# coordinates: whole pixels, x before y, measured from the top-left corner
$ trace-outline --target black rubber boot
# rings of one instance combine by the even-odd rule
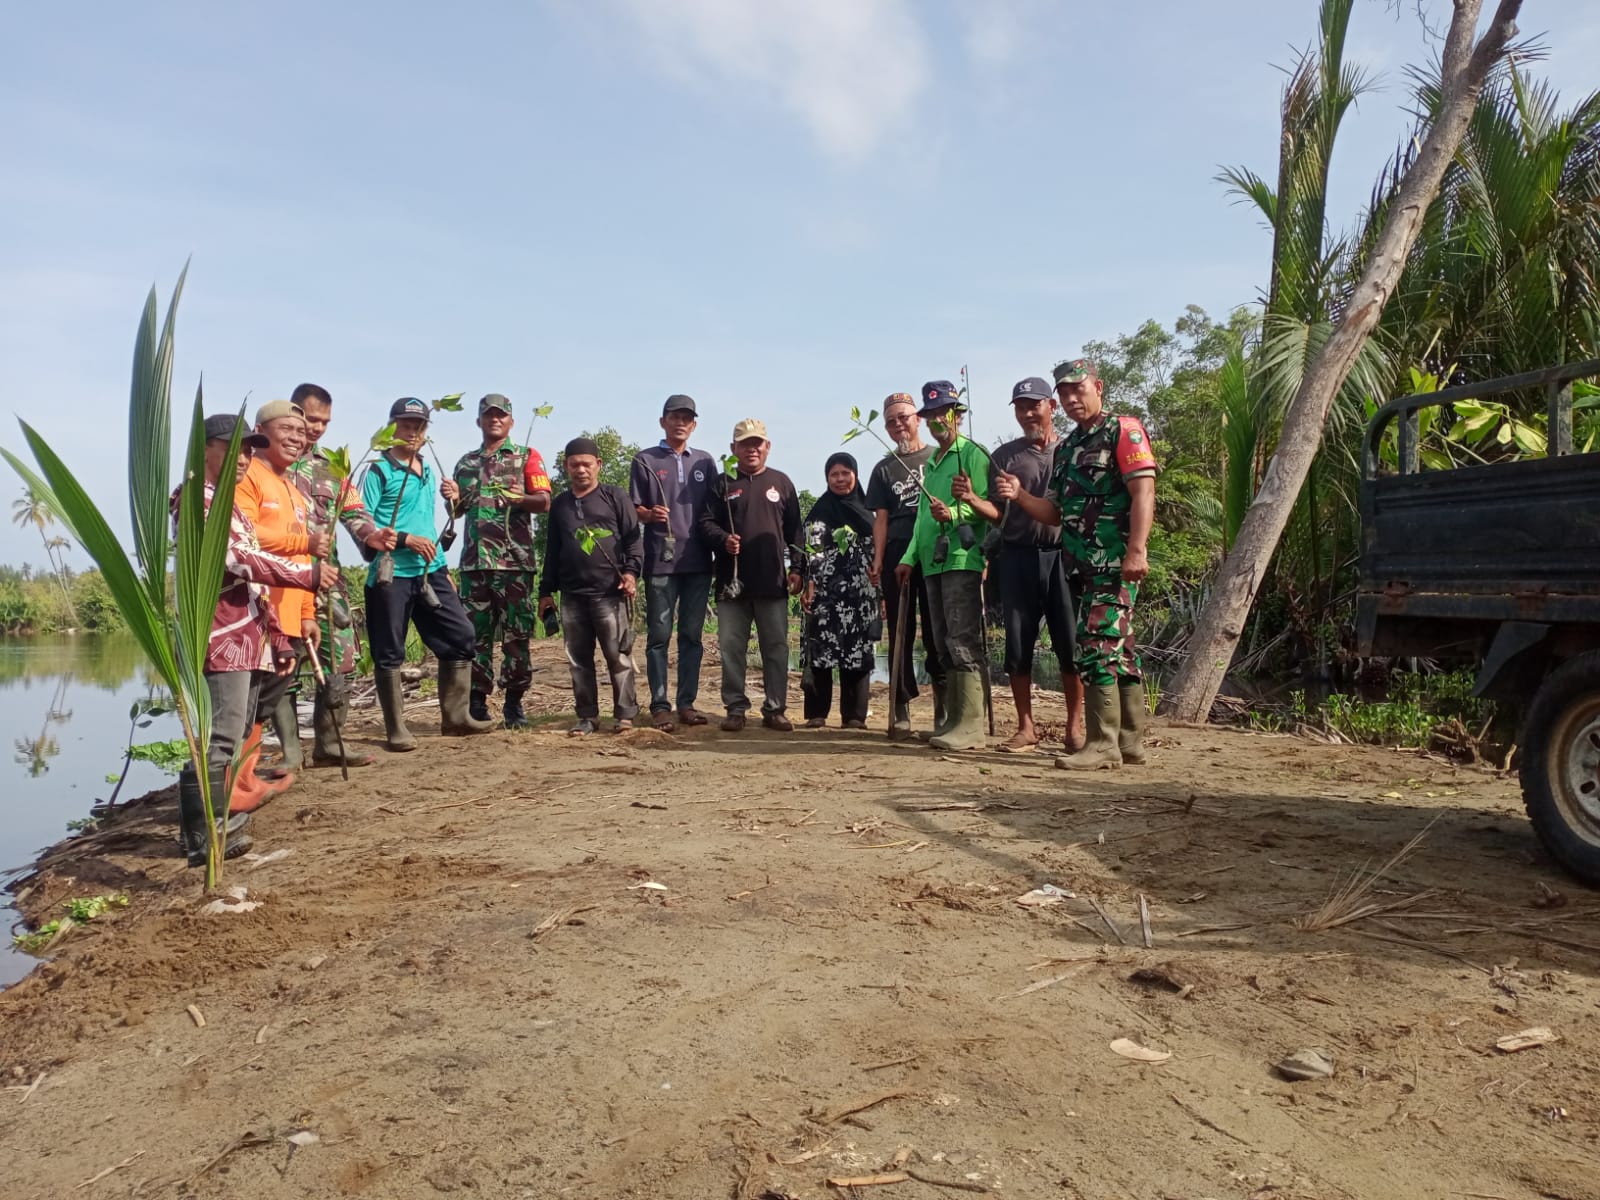
[[[503,726],[508,729],[519,729],[528,727],[529,722],[523,709],[522,702],[526,688],[508,688],[505,692],[503,708]]]
[[[180,845],[190,867],[205,867],[209,849],[205,820],[204,800],[197,774],[190,764],[180,773],[179,792]],[[247,812],[224,818],[224,858],[232,859],[248,851],[253,844],[252,838],[242,832],[251,818]],[[213,768],[210,781],[213,811],[227,811],[226,768]]]
[[[474,689],[470,692],[469,707],[469,714],[474,720],[487,721],[491,720],[487,707],[487,693]]]

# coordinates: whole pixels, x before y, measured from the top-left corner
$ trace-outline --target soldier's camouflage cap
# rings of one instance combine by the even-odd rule
[[[1077,358],[1059,363],[1053,368],[1053,377],[1056,384],[1081,382],[1086,379],[1097,377],[1096,365],[1088,358]]]
[[[480,417],[492,410],[497,410],[508,415],[513,415],[512,402],[506,396],[496,393],[491,393],[482,397],[478,403],[478,413]]]

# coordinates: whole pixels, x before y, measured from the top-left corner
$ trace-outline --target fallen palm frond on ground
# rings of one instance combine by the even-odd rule
[[[1369,871],[1365,863],[1342,883],[1315,909],[1291,922],[1295,928],[1304,932],[1321,932],[1336,928],[1364,918],[1408,907],[1438,894],[1429,890],[1391,901],[1373,901],[1369,899],[1378,882],[1396,868],[1416,851],[1439,818],[1435,817],[1379,868]]]

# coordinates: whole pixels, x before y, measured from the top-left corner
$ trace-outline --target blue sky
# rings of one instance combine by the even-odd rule
[[[988,441],[1009,423],[1009,384],[1152,316],[1168,322],[1192,302],[1219,314],[1256,296],[1269,248],[1258,222],[1212,179],[1222,163],[1274,171],[1280,69],[1315,30],[1312,0],[1237,0],[1220,7],[1164,0],[1105,6],[1026,0],[562,0],[444,5],[356,3],[28,5],[8,17],[9,60],[0,90],[0,386],[13,411],[36,424],[124,524],[126,399],[133,330],[150,283],[165,297],[186,257],[194,259],[179,320],[174,394],[185,407],[203,370],[209,410],[265,401],[310,378],[335,392],[334,444],[363,442],[396,396],[497,391],[556,410],[530,437],[549,456],[581,429],[613,424],[632,440],[653,441],[662,398],[684,390],[701,402],[700,444],[720,450],[740,416],[763,416],[774,437],[773,463],[814,488],[854,406],[972,367],[978,435]],[[1403,67],[1431,53],[1411,6],[1360,0],[1348,56],[1380,73],[1382,85],[1348,121],[1336,163],[1335,214],[1354,214],[1408,122]],[[1521,27],[1548,44],[1542,72],[1570,104],[1600,83],[1600,7],[1589,0],[1528,0]],[[435,432],[447,464],[477,440],[469,416],[443,417]],[[0,561],[42,558],[34,536],[0,526]]]

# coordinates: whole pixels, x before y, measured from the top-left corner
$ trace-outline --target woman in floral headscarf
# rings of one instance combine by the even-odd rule
[[[802,646],[804,711],[806,727],[823,728],[832,706],[833,671],[839,672],[841,720],[846,729],[865,729],[871,678],[881,626],[879,595],[868,576],[873,559],[873,517],[860,486],[856,459],[843,452],[830,456],[825,467],[828,489],[813,505],[804,528],[808,580],[803,599],[807,615]]]

